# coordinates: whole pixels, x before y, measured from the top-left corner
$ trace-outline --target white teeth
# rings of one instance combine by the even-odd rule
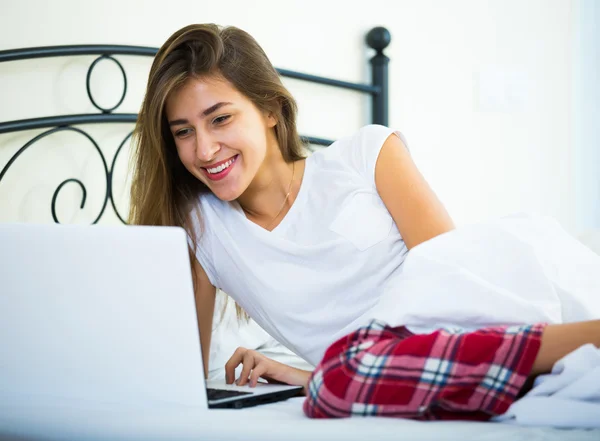
[[[211,174],[213,174],[218,173],[229,167],[233,162],[233,158],[225,163],[217,167],[208,169],[206,170]]]

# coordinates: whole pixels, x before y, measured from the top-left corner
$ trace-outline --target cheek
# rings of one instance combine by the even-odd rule
[[[242,152],[241,150],[243,161],[243,167],[246,172],[253,174],[257,172],[261,165],[264,159],[265,155],[265,150],[260,143],[247,143],[243,148]]]
[[[193,149],[189,148],[186,146],[177,145],[177,153],[181,161],[185,167],[189,170],[194,169],[195,157]]]
[[[262,162],[267,150],[267,140],[264,132],[260,130],[260,127],[252,127],[240,135],[241,144],[242,148],[246,154],[252,157],[252,162]]]
[[[196,163],[195,159],[194,150],[187,148],[177,147],[177,156],[179,156],[179,159],[185,168],[191,173],[195,175],[197,173],[195,163]]]

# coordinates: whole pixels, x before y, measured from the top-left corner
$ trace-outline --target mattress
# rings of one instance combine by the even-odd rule
[[[274,441],[289,440],[342,440],[381,441],[462,440],[511,441],[559,440],[600,441],[600,430],[569,430],[538,427],[524,427],[507,424],[483,422],[420,422],[408,420],[384,418],[357,418],[338,420],[309,420],[302,413],[302,398],[294,398],[287,401],[240,410],[212,410],[167,406],[143,410],[129,411],[111,409],[98,406],[84,410],[82,406],[44,406],[21,408],[0,405],[0,439],[42,440],[112,440],[143,441],[212,440]]]

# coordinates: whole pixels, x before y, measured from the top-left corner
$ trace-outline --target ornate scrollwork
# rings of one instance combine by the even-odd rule
[[[123,102],[127,93],[128,79],[123,65],[113,56],[118,55],[155,56],[157,48],[115,45],[75,45],[28,48],[0,51],[0,63],[19,60],[64,56],[97,55],[87,71],[86,80],[87,93],[91,103],[102,113],[96,114],[79,114],[43,117],[13,121],[0,121],[0,134],[21,131],[39,129],[49,129],[30,140],[14,154],[0,172],[0,182],[14,162],[21,154],[38,141],[52,134],[62,131],[71,131],[82,135],[90,141],[100,156],[104,169],[106,181],[106,191],[102,207],[93,224],[97,223],[104,213],[109,199],[116,215],[125,224],[126,219],[118,212],[113,193],[113,174],[118,156],[126,143],[131,137],[132,131],[124,138],[116,151],[109,169],[105,156],[96,142],[87,132],[73,126],[83,124],[116,123],[134,123],[138,115],[131,113],[113,113]],[[387,124],[387,66],[389,59],[382,53],[391,40],[389,32],[384,28],[378,27],[370,31],[366,40],[370,47],[376,50],[376,54],[371,60],[373,77],[371,84],[359,84],[282,69],[277,69],[281,76],[355,91],[369,94],[373,97],[372,122],[378,124]],[[91,77],[94,69],[102,60],[109,60],[116,63],[123,76],[123,91],[119,100],[113,107],[107,108],[100,106],[93,96],[91,89]],[[68,184],[76,184],[82,189],[81,210],[85,205],[88,193],[84,182],[75,178],[70,178],[61,182],[53,193],[51,204],[52,215],[55,222],[60,223],[56,211],[56,203],[61,190]],[[333,142],[327,139],[306,136],[302,138],[311,151],[311,145],[328,146]]]
[[[103,215],[109,200],[117,217],[124,223],[128,223],[118,211],[113,195],[113,171],[119,154],[126,143],[130,138],[133,132],[129,133],[120,144],[112,160],[110,168],[108,167],[106,159],[102,151],[94,139],[88,133],[81,129],[67,126],[68,127],[57,127],[46,131],[38,135],[29,141],[16,152],[0,172],[0,183],[11,166],[17,159],[21,155],[30,147],[40,140],[57,132],[68,131],[74,132],[82,135],[90,141],[99,155],[101,159],[105,174],[106,182],[106,191],[101,210],[95,219],[91,224],[96,224]],[[69,178],[60,183],[54,192],[51,203],[51,210],[53,218],[56,223],[60,223],[56,210],[56,203],[58,195],[63,187],[70,183],[76,183],[82,188],[82,198],[80,208],[83,209],[87,198],[87,190],[85,184],[80,180],[76,178]]]
[[[104,54],[94,60],[90,66],[87,73],[86,78],[86,88],[88,96],[92,104],[99,110],[103,113],[110,113],[117,109],[121,105],[125,98],[127,91],[127,76],[125,70],[119,61],[110,55]],[[123,92],[120,99],[114,107],[110,108],[104,108],[97,104],[93,97],[91,89],[91,77],[93,70],[98,63],[103,60],[110,60],[114,62],[119,68],[122,74],[123,78]]]

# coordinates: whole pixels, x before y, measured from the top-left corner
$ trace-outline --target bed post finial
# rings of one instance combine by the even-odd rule
[[[376,54],[370,60],[372,67],[372,84],[380,90],[373,95],[372,110],[372,123],[388,126],[388,69],[389,59],[382,51],[391,43],[391,35],[388,29],[379,26],[370,30],[366,37],[366,41],[369,47],[375,50]]]
[[[367,44],[372,48],[376,50],[378,55],[383,54],[383,50],[390,44],[391,40],[391,35],[388,29],[384,27],[375,27],[369,31],[366,37]]]

